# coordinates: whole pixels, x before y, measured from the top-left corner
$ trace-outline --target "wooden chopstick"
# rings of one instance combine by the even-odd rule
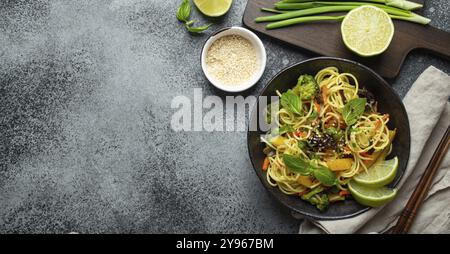
[[[433,182],[433,180],[445,156],[450,145],[450,127],[449,125],[446,131],[424,172],[420,180],[403,211],[402,212],[396,224],[390,232],[390,233],[395,234],[406,234],[412,226],[414,219],[427,195],[430,188]]]

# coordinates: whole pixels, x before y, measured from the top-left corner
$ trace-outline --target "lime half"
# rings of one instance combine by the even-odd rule
[[[232,0],[194,0],[194,2],[198,9],[205,15],[211,17],[218,17],[223,15],[228,12],[231,6],[232,2]]]
[[[366,171],[360,173],[356,175],[353,180],[358,183],[370,187],[381,187],[386,185],[392,182],[396,175],[398,167],[398,158],[396,157],[390,160],[382,160],[377,162],[371,167]]]
[[[391,189],[384,187],[374,188],[361,185],[351,180],[348,185],[351,194],[356,201],[361,204],[372,207],[378,207],[388,203],[394,199],[396,195],[397,191],[396,189]]]
[[[377,55],[383,53],[388,47],[392,40],[394,33],[394,25],[389,15],[383,10],[377,7],[369,5],[365,5],[354,9],[347,14],[341,24],[341,31],[344,44],[352,51],[361,56],[365,57]]]

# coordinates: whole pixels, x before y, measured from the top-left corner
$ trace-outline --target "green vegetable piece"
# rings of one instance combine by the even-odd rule
[[[306,201],[307,201],[318,208],[321,211],[323,211],[328,207],[329,203],[328,195],[327,194],[323,194],[319,195],[320,192],[324,191],[324,188],[320,186],[318,187],[317,187],[308,193],[303,195],[302,196],[301,198]]]
[[[200,33],[208,29],[212,24],[209,24],[197,27],[192,27],[188,24],[186,22],[186,28],[187,28],[189,32],[194,33]]]
[[[298,79],[297,85],[294,89],[294,93],[299,96],[303,100],[308,100],[312,99],[317,96],[320,90],[320,87],[315,80],[313,76],[309,75],[301,75]]]
[[[307,144],[307,142],[303,141],[298,141],[298,143],[297,144],[300,149],[302,149],[306,148]]]
[[[341,130],[334,127],[330,127],[330,128],[325,129],[325,133],[326,133],[332,136],[334,140],[339,140],[344,136],[344,132]]]
[[[291,112],[295,114],[300,115],[302,114],[302,103],[299,97],[290,89],[289,90],[282,94],[281,99],[280,97],[280,102],[282,106],[283,107]]]
[[[285,133],[292,132],[293,132],[296,130],[290,125],[286,125],[284,126],[280,128],[279,127],[278,134],[281,135]]]
[[[179,7],[178,10],[177,15],[177,19],[182,22],[188,22],[190,15],[191,7],[189,1],[190,0],[183,0],[183,1]]]
[[[313,109],[312,113],[311,114],[308,118],[309,120],[316,119],[318,115],[318,111],[317,113],[316,109]]]
[[[313,176],[325,186],[333,186],[337,184],[337,178],[334,172],[323,166],[318,166],[314,169],[313,174]]]
[[[302,195],[301,198],[304,200],[308,200],[315,195],[325,190],[324,189],[322,186],[319,186],[315,188],[308,193]]]
[[[320,211],[322,211],[326,210],[329,204],[328,194],[327,196],[327,194],[323,194],[318,197],[319,201],[318,199],[316,206]],[[318,196],[317,194],[316,196]]]
[[[297,156],[295,156],[287,154],[283,154],[282,158],[284,163],[288,169],[294,172],[298,173],[302,175],[307,175],[311,174],[311,170],[309,162]]]
[[[344,106],[342,114],[345,122],[348,126],[350,126],[356,123],[359,118],[364,112],[367,101],[366,98],[355,98],[351,100]]]

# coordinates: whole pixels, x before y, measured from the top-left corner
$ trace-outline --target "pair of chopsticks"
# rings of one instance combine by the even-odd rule
[[[438,146],[425,170],[420,180],[403,211],[402,212],[396,224],[390,232],[390,233],[395,234],[406,234],[412,226],[414,219],[417,214],[431,187],[434,178],[445,156],[450,145],[450,125],[446,131]]]

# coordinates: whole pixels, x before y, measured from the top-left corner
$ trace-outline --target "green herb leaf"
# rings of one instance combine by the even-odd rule
[[[337,178],[334,172],[323,166],[316,166],[313,172],[313,176],[323,184],[323,185],[328,186],[333,186],[337,184]]]
[[[283,107],[295,114],[301,115],[302,109],[302,103],[299,97],[290,89],[289,90],[282,94],[281,99],[280,97],[280,102],[282,106]]]
[[[305,147],[306,149],[307,143],[308,142],[302,141],[298,141],[297,146],[298,144],[298,146],[302,151]]]
[[[284,126],[280,128],[279,127],[278,133],[279,135],[290,132],[294,132],[296,130],[290,125],[286,125]]]
[[[186,28],[187,28],[189,32],[194,33],[200,33],[208,29],[212,24],[209,24],[197,27],[192,27],[188,24],[186,24]]]
[[[344,136],[344,132],[340,129],[338,129],[334,127],[330,127],[330,128],[325,129],[325,133],[326,133],[332,136],[335,140],[339,140]]]
[[[188,22],[190,16],[191,6],[189,2],[189,0],[183,0],[183,1],[179,7],[178,10],[177,15],[177,19],[181,21],[182,22]]]
[[[356,123],[360,116],[364,113],[365,107],[367,101],[366,98],[357,98],[350,100],[344,107],[342,112],[344,120],[348,127]]]
[[[309,120],[314,119],[316,119],[318,115],[318,113],[314,108],[311,114],[308,118]]]
[[[310,163],[307,161],[297,156],[295,156],[287,154],[283,154],[282,158],[284,163],[288,169],[294,172],[304,175],[309,175],[311,172]]]

